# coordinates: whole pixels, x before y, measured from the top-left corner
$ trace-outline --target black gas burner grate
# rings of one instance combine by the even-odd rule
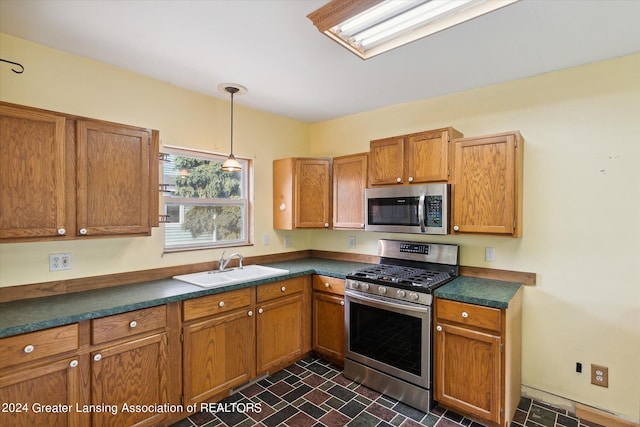
[[[429,288],[449,280],[452,277],[449,273],[411,267],[379,264],[353,272],[349,277],[358,280],[371,280],[376,282],[380,282],[407,286]]]

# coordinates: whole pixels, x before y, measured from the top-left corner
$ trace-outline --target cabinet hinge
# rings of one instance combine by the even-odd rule
[[[513,229],[516,229],[517,223],[515,219],[513,222]]]
[[[183,342],[184,342],[184,334],[180,334],[180,341]]]
[[[180,397],[180,404],[183,405],[184,403],[184,397],[182,394]]]
[[[500,343],[500,352],[502,353],[504,350],[504,344],[502,343]]]
[[[450,171],[451,172],[449,168],[447,171],[447,176],[450,176],[451,175]]]
[[[501,419],[504,414],[504,408],[501,407],[499,413],[500,411],[500,418],[501,416]]]

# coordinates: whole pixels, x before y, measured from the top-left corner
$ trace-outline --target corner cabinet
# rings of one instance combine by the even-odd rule
[[[364,194],[367,183],[367,178],[368,172],[367,167],[368,153],[355,154],[333,158],[333,229],[364,229],[365,215],[365,209]]]
[[[370,141],[369,166],[369,186],[390,185],[399,185],[432,182],[447,182],[449,178],[451,158],[451,139],[462,137],[462,133],[450,127]]]
[[[469,416],[491,426],[509,426],[520,398],[521,378],[521,289],[509,303],[509,308],[500,309],[436,298],[434,316],[434,398],[438,404]]]
[[[451,189],[452,195],[451,234],[468,233],[481,233],[522,237],[522,179],[524,140],[518,131],[470,138],[458,139],[454,141],[454,176]]]
[[[300,228],[329,228],[331,219],[331,189],[332,177],[331,172],[332,162],[331,158],[288,158],[273,161],[273,225],[275,229],[281,229],[290,230]]]
[[[0,242],[13,242],[75,239],[96,236],[147,236],[151,234],[151,227],[158,226],[158,170],[159,132],[151,130],[111,123],[6,103],[0,103],[0,188],[2,202],[0,206]]]

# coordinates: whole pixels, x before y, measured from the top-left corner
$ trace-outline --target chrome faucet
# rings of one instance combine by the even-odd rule
[[[238,258],[239,264],[239,268],[242,269],[243,267],[243,257],[242,255],[238,253],[234,253],[229,256],[225,261],[224,256],[226,252],[226,250],[224,250],[221,255],[219,259],[219,271],[224,271],[227,266],[229,262],[233,257]]]

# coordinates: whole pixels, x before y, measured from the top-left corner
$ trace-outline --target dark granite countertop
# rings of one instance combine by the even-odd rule
[[[305,275],[318,274],[344,279],[348,273],[369,265],[364,263],[315,258],[302,259],[264,264],[269,266],[289,270],[288,274],[280,276],[214,288],[203,288],[173,279],[167,279],[126,285],[55,296],[0,303],[0,338],[125,312],[237,289],[254,286]],[[522,284],[517,283],[467,277],[459,277],[437,290],[434,294],[438,297],[499,308],[506,308],[510,300]]]
[[[164,304],[246,287],[254,286],[311,274],[320,274],[344,279],[347,274],[368,264],[316,258],[305,258],[296,260],[264,264],[273,267],[285,269],[290,273],[280,276],[214,288],[204,288],[173,279],[168,279],[99,289],[62,295],[0,303],[0,337],[4,337],[48,328]]]
[[[521,283],[471,277],[461,276],[437,289],[434,294],[437,298],[441,298],[491,307],[496,308],[508,308],[509,302],[521,287]]]

